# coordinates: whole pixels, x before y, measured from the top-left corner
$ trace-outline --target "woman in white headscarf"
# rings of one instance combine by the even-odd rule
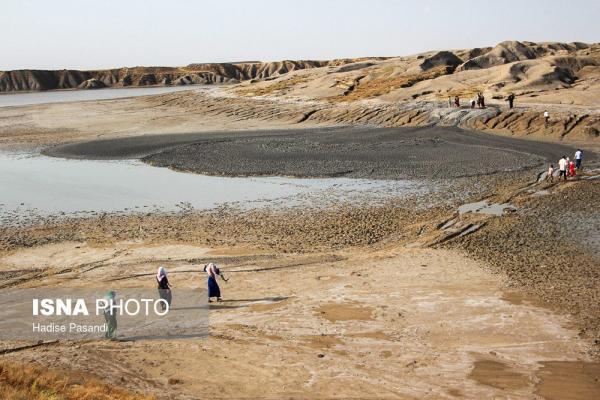
[[[167,277],[167,272],[164,266],[160,266],[157,271],[156,278],[158,285],[158,290],[160,298],[165,301],[170,308],[172,298],[171,287]],[[161,303],[162,309],[165,310],[166,306],[162,301]]]
[[[211,263],[204,266],[204,270],[208,276],[208,301],[212,302],[211,298],[216,296],[217,301],[221,301],[221,297],[220,288],[217,282],[216,278],[219,274],[224,281],[227,281],[223,274],[215,264]]]

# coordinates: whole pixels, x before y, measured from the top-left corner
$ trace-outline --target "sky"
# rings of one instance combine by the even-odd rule
[[[0,35],[1,41],[0,70],[23,69],[99,69],[128,66],[178,66],[202,62],[226,62],[251,60],[272,61],[287,59],[325,59],[367,56],[403,56],[431,50],[468,48],[494,45],[504,40],[600,42],[600,0],[518,0],[479,1],[447,0],[396,1],[392,0],[306,0],[297,1],[247,0],[206,1],[178,0],[99,0],[0,0]]]

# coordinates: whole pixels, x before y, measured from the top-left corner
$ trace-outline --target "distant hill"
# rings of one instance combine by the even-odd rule
[[[311,60],[268,62],[196,63],[181,67],[141,67],[86,71],[72,70],[20,70],[0,72],[0,92],[8,92],[63,89],[91,89],[109,87],[204,84],[237,84],[233,89],[238,95],[259,96],[293,96],[334,101],[347,101],[377,98],[386,101],[438,100],[456,96],[467,99],[482,91],[489,98],[501,99],[509,93],[516,93],[520,102],[526,97],[531,101],[570,104],[593,105],[600,96],[600,44],[514,41],[505,41],[493,47],[456,50],[431,51],[411,56],[390,58],[378,57],[319,61]]]
[[[268,78],[285,74],[291,71],[309,68],[317,68],[329,65],[341,65],[354,60],[317,61],[307,60],[305,61],[251,62],[193,64],[183,67],[141,67],[100,70],[17,70],[0,72],[0,92],[33,91],[63,89],[89,89],[105,87],[116,87],[141,86],[234,83],[246,80]]]

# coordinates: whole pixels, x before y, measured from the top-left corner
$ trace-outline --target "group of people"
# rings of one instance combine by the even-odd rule
[[[477,107],[482,109],[486,108],[485,102],[485,98],[482,92],[478,92],[476,96],[469,101],[471,110]],[[453,100],[452,97],[448,97],[448,107],[453,107],[460,108],[460,100],[458,96],[455,96]],[[509,109],[513,109],[514,105],[515,97],[515,93],[511,93],[506,97],[506,101],[508,101]],[[543,114],[545,127],[548,127],[550,119],[550,116],[548,110],[545,110]]]
[[[485,99],[484,95],[480,92],[478,92],[476,96],[470,100],[470,105],[472,110],[473,109],[477,106],[477,107],[482,109],[486,108],[485,103]]]
[[[583,152],[580,148],[576,150],[574,157],[575,162],[565,155],[562,156],[558,163],[559,170],[559,174],[558,178],[566,181],[569,178],[573,178],[577,176],[576,170],[582,169],[583,156]],[[547,180],[553,182],[554,176],[554,165],[551,164],[548,169],[547,176]]]
[[[486,108],[485,101],[485,97],[482,92],[478,92],[474,98],[469,101],[471,109],[475,109],[477,105],[477,107],[482,109]],[[455,107],[460,108],[460,100],[458,96],[455,96],[454,99],[448,96],[448,107]],[[510,93],[506,98],[507,102],[508,100],[509,108],[513,110],[515,98],[516,97],[514,93]]]
[[[209,263],[204,266],[203,271],[207,274],[208,282],[208,301],[212,302],[211,298],[216,298],[217,301],[221,301],[221,295],[220,288],[217,282],[217,276],[220,276],[223,281],[228,281],[228,280],[220,269],[213,263]],[[171,286],[168,279],[166,270],[164,266],[160,266],[157,271],[156,278],[158,286],[159,296],[170,306],[172,299]]]
[[[485,102],[485,98],[482,92],[478,92],[476,96],[470,100],[470,108],[473,109],[477,106],[477,107],[482,109],[486,108]],[[453,107],[460,108],[460,98],[456,95],[453,100],[452,97],[448,97],[448,107]]]
[[[228,281],[222,271],[213,263],[209,263],[204,266],[203,271],[207,274],[208,284],[208,303],[212,302],[212,298],[216,298],[217,301],[222,301],[220,288],[217,282],[217,276],[220,276],[223,281]],[[168,279],[166,270],[164,266],[160,266],[157,271],[156,275],[157,287],[160,299],[164,300],[161,305],[163,311],[170,307],[172,300],[172,287]],[[110,306],[104,309],[104,315],[107,328],[104,336],[108,339],[116,339],[117,321],[116,315],[114,311]],[[111,304],[116,296],[116,292],[111,290],[104,296]]]

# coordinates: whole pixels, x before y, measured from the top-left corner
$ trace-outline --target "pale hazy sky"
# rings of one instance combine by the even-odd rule
[[[85,69],[145,65],[177,66],[197,62],[221,62],[246,60],[321,59],[366,56],[387,56],[408,55],[428,50],[462,48],[490,45],[507,40],[600,42],[600,0],[497,0],[433,0],[411,1],[376,0],[252,0],[199,1],[173,0],[114,0],[0,0],[0,70],[27,68],[48,69],[75,68]]]

